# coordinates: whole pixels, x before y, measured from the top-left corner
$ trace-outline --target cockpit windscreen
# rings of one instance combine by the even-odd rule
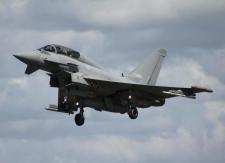
[[[80,58],[80,53],[76,51],[66,47],[59,45],[51,44],[53,45],[48,45],[43,47],[37,50],[43,51],[41,50],[44,50],[45,51],[54,53],[68,56],[74,58]]]

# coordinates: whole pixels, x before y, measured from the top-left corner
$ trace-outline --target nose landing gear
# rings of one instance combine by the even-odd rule
[[[78,126],[82,126],[83,125],[85,121],[84,112],[83,108],[80,108],[80,112],[79,113],[75,115],[74,120],[76,125]]]

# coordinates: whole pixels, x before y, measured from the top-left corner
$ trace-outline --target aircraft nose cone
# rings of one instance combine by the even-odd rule
[[[27,62],[25,61],[30,60],[28,59],[29,57],[23,55],[17,54],[16,54],[12,56],[14,56],[14,57],[23,62]]]
[[[36,54],[16,54],[12,56],[14,56],[14,57],[26,64],[35,64],[39,63],[40,59],[40,56]]]

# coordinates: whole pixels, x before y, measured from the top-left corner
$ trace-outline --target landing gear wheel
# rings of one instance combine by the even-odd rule
[[[74,119],[77,126],[82,126],[84,124],[85,120],[85,118],[83,114],[81,113],[77,113],[79,114],[76,114]]]
[[[138,111],[136,107],[131,107],[130,109],[129,107],[128,114],[131,119],[136,119],[138,116]]]

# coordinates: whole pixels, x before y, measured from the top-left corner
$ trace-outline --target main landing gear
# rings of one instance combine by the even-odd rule
[[[136,107],[133,102],[132,97],[133,96],[129,96],[128,99],[128,110],[127,114],[129,115],[130,119],[137,119],[138,115],[138,111]]]
[[[128,110],[128,114],[131,120],[132,119],[136,119],[138,116],[138,111],[136,107],[132,106],[130,106]]]

